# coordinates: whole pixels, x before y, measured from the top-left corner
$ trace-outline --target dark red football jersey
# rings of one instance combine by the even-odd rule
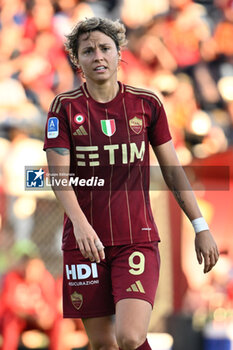
[[[89,95],[85,82],[81,87],[71,92],[67,92],[57,96],[52,103],[48,116],[44,148],[62,147],[70,149],[70,172],[84,182],[75,183],[73,187],[82,210],[105,246],[119,245],[139,242],[158,241],[159,235],[152,214],[149,197],[149,142],[153,147],[168,142],[171,138],[164,109],[158,97],[152,92],[119,83],[120,89],[116,97],[108,103],[100,103],[96,101]],[[71,221],[65,213],[64,221],[63,240],[62,248],[66,250],[77,248],[77,244],[74,235]]]

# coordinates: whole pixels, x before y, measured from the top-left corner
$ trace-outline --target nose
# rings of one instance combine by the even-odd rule
[[[102,50],[101,52],[100,48],[97,47],[95,51],[94,58],[95,61],[99,61],[103,59]]]

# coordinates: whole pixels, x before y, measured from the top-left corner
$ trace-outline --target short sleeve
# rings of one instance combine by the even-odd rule
[[[169,129],[167,118],[164,108],[161,102],[158,99],[158,102],[151,104],[151,125],[149,126],[148,133],[149,140],[152,146],[158,146],[167,142],[171,139],[171,135]]]
[[[46,124],[45,130],[44,151],[48,148],[59,147],[70,149],[71,148],[71,144],[70,131],[67,116],[64,109],[62,107],[59,112],[59,113],[60,114],[49,111]]]

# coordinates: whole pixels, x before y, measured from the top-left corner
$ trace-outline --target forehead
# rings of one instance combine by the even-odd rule
[[[115,43],[112,38],[102,32],[96,30],[91,32],[81,34],[79,38],[79,48],[82,48],[88,46],[92,46],[98,44],[108,44],[115,45]]]

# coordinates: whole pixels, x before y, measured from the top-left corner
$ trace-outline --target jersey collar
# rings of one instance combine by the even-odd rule
[[[113,100],[106,103],[101,103],[97,101],[94,100],[90,95],[87,88],[86,82],[84,82],[81,86],[81,88],[87,99],[89,99],[93,101],[98,104],[104,105],[110,103],[115,102],[115,100],[119,100],[118,99],[125,91],[124,84],[123,84],[119,81],[118,80],[119,88],[120,86],[118,94],[115,96]]]

